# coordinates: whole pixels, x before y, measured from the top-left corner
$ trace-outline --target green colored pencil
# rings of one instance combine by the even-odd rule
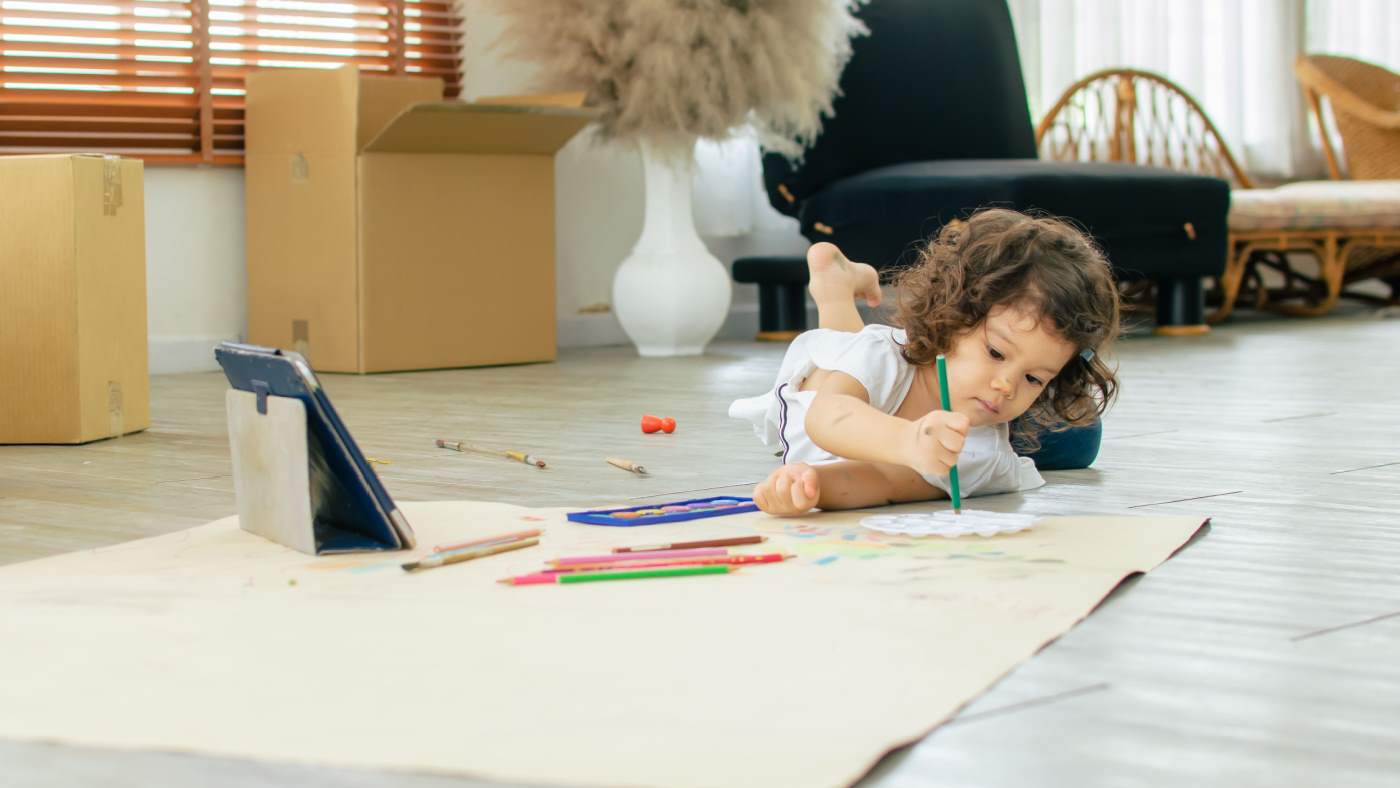
[[[725,574],[737,568],[731,565],[703,565],[630,571],[615,571],[584,573],[565,573],[560,575],[557,582],[561,583],[574,583],[613,580],[635,579],[696,575]]]
[[[942,410],[950,411],[950,398],[945,355],[939,354],[936,359],[936,367],[939,384],[939,390]],[[961,500],[959,484],[958,471],[955,463],[949,470],[950,495],[954,512],[960,514],[961,506]]]

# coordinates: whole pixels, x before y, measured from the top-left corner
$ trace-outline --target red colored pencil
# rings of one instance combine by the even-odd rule
[[[615,562],[620,564],[632,561],[665,557],[702,557],[728,555],[728,550],[721,548],[702,548],[687,550],[660,551],[650,554],[610,554],[586,556],[574,556],[555,559],[546,562],[554,566],[567,566],[579,564],[610,563]]]

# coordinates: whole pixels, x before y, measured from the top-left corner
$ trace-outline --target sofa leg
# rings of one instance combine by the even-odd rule
[[[806,329],[806,306],[805,285],[790,283],[775,284],[759,283],[759,331],[756,338],[761,341],[790,341]]]
[[[1221,302],[1218,308],[1205,319],[1210,324],[1219,323],[1233,311],[1244,276],[1249,259],[1258,245],[1254,243],[1241,243],[1231,239],[1225,270],[1217,279],[1218,285],[1221,292]]]
[[[1158,280],[1157,285],[1157,322],[1155,333],[1174,336],[1204,334],[1210,330],[1205,322],[1204,285],[1201,277]]]

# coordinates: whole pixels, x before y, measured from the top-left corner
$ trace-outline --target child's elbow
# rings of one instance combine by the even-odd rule
[[[804,427],[810,435],[823,434],[827,433],[855,414],[852,398],[846,396],[818,393],[815,397],[805,416]]]
[[[824,451],[839,456],[840,452],[836,450],[837,440],[836,424],[840,423],[822,414],[809,410],[805,418],[803,427],[806,434],[813,444]]]

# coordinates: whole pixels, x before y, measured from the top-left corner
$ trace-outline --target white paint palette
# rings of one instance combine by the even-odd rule
[[[875,515],[861,519],[861,526],[884,533],[916,537],[939,536],[950,538],[972,535],[986,537],[1022,531],[1033,527],[1038,519],[1034,515],[973,510],[964,510],[959,514],[945,510],[931,513],[914,513],[891,515]]]

